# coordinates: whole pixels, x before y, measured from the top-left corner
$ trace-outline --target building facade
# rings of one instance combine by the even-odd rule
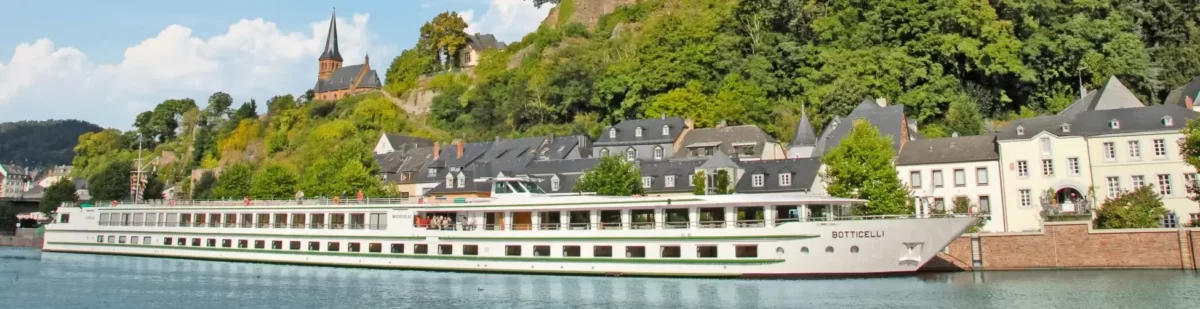
[[[924,216],[936,213],[957,213],[964,211],[970,214],[978,214],[990,216],[981,230],[988,232],[1007,232],[1004,228],[1006,216],[1003,208],[997,208],[994,213],[992,205],[1001,205],[1003,197],[999,159],[994,135],[956,137],[910,141],[896,159],[896,169],[902,181],[910,188],[917,207],[916,214]],[[955,201],[961,197],[969,203],[966,209],[956,209]]]
[[[727,126],[723,122],[713,128],[703,128],[693,129],[680,137],[679,147],[674,154],[674,159],[704,158],[708,157],[719,151],[742,161],[784,159],[786,154],[778,141],[756,126],[751,125]]]
[[[319,59],[318,79],[313,89],[315,100],[337,100],[351,95],[378,90],[382,88],[382,84],[375,70],[370,67],[369,55],[365,55],[363,64],[343,67],[343,59],[339,52],[335,12],[331,17],[327,38],[322,54]]]
[[[31,188],[33,182],[28,169],[21,166],[9,164],[0,164],[0,197],[13,197],[20,196]]]
[[[600,136],[593,144],[593,157],[601,157],[611,155],[618,155],[624,157],[628,160],[657,161],[667,160],[675,155],[676,143],[680,136],[693,128],[690,123],[679,117],[666,117],[665,115],[658,119],[647,119],[625,120],[605,129]]]

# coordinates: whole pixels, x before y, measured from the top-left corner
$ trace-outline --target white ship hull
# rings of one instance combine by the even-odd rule
[[[525,230],[483,230],[432,230],[413,226],[412,215],[428,209],[373,205],[353,207],[290,206],[265,207],[117,207],[60,209],[60,215],[67,213],[69,222],[47,225],[43,251],[296,264],[454,271],[633,276],[760,277],[868,275],[915,272],[979,219],[971,217],[875,219],[863,220],[852,219],[816,221],[805,218],[794,223],[767,219],[762,226],[744,227],[732,220],[722,227],[694,223],[682,228],[663,228],[663,218],[658,218],[654,229],[635,229],[627,222],[613,229],[549,230],[539,226]],[[180,213],[219,213],[237,218],[276,213],[316,218],[311,213],[387,215],[387,227],[355,229],[304,226],[300,228],[260,227],[288,222],[229,222],[214,224],[179,224],[173,219],[130,224],[127,216],[121,224],[103,224],[98,220],[103,213],[141,213],[161,219],[168,215],[176,219]],[[693,214],[714,202],[733,210],[737,206],[718,200],[675,200],[674,208],[688,207]],[[665,200],[643,198],[646,204],[622,205],[618,207],[628,209],[661,204]],[[458,204],[459,214],[475,214],[474,206]],[[692,201],[693,206],[682,205],[681,201]],[[442,211],[448,207],[425,206]],[[563,209],[580,206],[562,205]]]

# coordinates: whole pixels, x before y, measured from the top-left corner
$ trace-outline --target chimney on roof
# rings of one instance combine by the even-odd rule
[[[689,118],[685,119],[685,128],[688,129],[694,129],[695,124],[693,119]]]
[[[464,146],[463,140],[459,139],[458,141],[457,139],[457,158],[463,158]]]
[[[660,113],[660,118],[661,120],[665,120],[666,116],[665,117],[665,113]]]
[[[1194,99],[1189,96],[1185,96],[1185,107],[1190,110],[1195,110],[1193,109],[1194,105]]]
[[[880,98],[876,98],[876,103],[881,107],[886,107],[887,105],[888,104],[886,99],[881,97]]]
[[[437,160],[439,158],[440,154],[440,148],[439,143],[435,142],[433,144],[433,156],[434,160]]]
[[[727,121],[723,119],[717,124],[716,128],[718,128],[718,129],[726,127],[727,122],[725,122]]]

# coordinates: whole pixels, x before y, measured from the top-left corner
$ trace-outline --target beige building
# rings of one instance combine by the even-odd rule
[[[982,230],[986,232],[1006,232],[1004,207],[992,207],[1003,204],[1000,170],[994,135],[982,135],[910,141],[899,154],[896,161],[896,168],[902,181],[910,188],[917,205],[917,215],[928,215],[932,213],[956,212],[954,202],[957,197],[962,196],[967,198],[970,203],[967,213],[974,214],[990,215]]]

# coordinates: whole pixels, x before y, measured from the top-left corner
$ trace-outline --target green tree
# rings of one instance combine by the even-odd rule
[[[704,171],[696,171],[693,177],[692,181],[693,189],[693,193],[696,195],[706,195],[706,176]]]
[[[213,172],[204,172],[201,176],[197,183],[192,191],[192,197],[195,199],[207,199],[212,197],[212,192],[217,180]]]
[[[64,177],[46,188],[42,199],[39,206],[39,210],[44,214],[48,215],[54,212],[60,207],[63,202],[76,202],[78,199],[74,182],[70,178]]]
[[[1191,166],[1195,170],[1200,170],[1200,120],[1193,119],[1188,121],[1185,128],[1181,130],[1184,135],[1184,139],[1180,145],[1180,153],[1186,163]],[[1189,198],[1194,201],[1200,202],[1200,184],[1193,182],[1186,184],[1186,188],[1189,194]]]
[[[1166,212],[1160,197],[1151,186],[1143,186],[1131,191],[1125,191],[1115,197],[1108,198],[1097,212],[1094,223],[1096,228],[1109,229],[1134,228],[1154,228],[1159,227],[1160,220]]]
[[[235,164],[222,172],[215,185],[212,191],[212,197],[226,199],[236,199],[246,197],[251,194],[251,187],[253,172],[252,167],[247,164]]]
[[[718,194],[729,194],[734,193],[731,186],[731,178],[728,171],[724,169],[721,169],[717,171],[714,181],[716,190]]]
[[[0,232],[13,232],[17,229],[18,219],[17,220],[18,211],[16,207],[10,202],[6,200],[0,200]]]
[[[165,188],[165,184],[159,179],[157,173],[151,173],[147,178],[145,186],[142,189],[142,200],[160,200],[164,199],[163,193]]]
[[[443,12],[438,15],[432,20],[424,24],[420,29],[420,34],[417,48],[432,50],[438,55],[440,59],[445,61],[445,67],[450,68],[458,66],[458,51],[467,44],[467,35],[464,31],[468,25],[457,12]]]
[[[910,214],[908,207],[909,191],[901,182],[892,164],[895,153],[892,148],[890,137],[881,136],[878,129],[865,121],[856,121],[848,136],[823,156],[822,161],[827,166],[822,176],[827,185],[827,190],[832,196],[865,199],[869,201],[866,206],[854,209],[856,215]]]
[[[215,92],[209,97],[208,104],[206,108],[207,113],[210,117],[209,123],[215,123],[220,119],[231,115],[231,111],[230,108],[233,102],[232,98],[229,94],[222,92]]]
[[[122,200],[130,197],[131,173],[131,164],[127,161],[109,163],[97,173],[88,179],[88,184],[89,194],[94,201],[101,201]]]
[[[275,164],[268,164],[256,172],[252,178],[251,194],[254,198],[265,199],[286,199],[293,196],[295,191],[298,176],[291,170],[285,167]]]
[[[430,73],[436,71],[437,58],[432,51],[422,49],[415,48],[405,50],[393,60],[387,71],[385,76],[386,82],[385,89],[392,94],[398,96],[403,95],[410,90],[416,88],[419,77],[423,74]]]
[[[977,103],[972,99],[966,99],[953,102],[947,112],[946,116],[946,125],[952,132],[956,132],[963,136],[977,135],[983,133],[984,129],[984,120]]]
[[[572,191],[581,192],[594,192],[598,195],[607,196],[628,196],[644,194],[645,192],[641,182],[640,170],[630,162],[619,156],[604,156],[594,168],[585,172]]]

